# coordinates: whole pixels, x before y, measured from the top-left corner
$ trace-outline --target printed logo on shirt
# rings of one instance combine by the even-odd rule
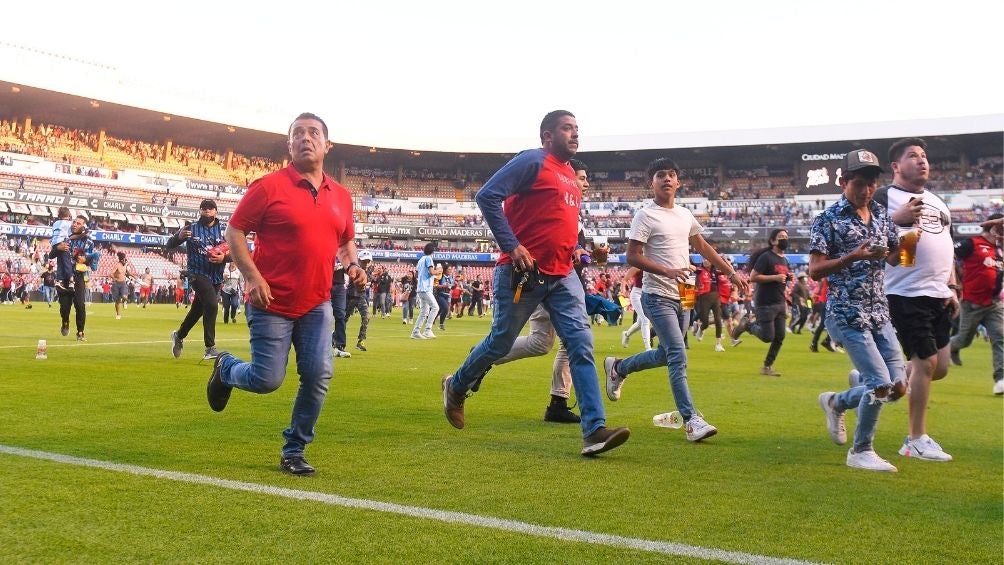
[[[950,218],[943,212],[936,207],[930,204],[924,203],[921,217],[918,222],[918,226],[925,232],[935,234],[941,234],[950,224]]]

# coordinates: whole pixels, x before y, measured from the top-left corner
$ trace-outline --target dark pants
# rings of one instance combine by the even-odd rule
[[[361,323],[357,339],[359,341],[363,341],[367,338],[367,334],[369,318],[368,305],[365,293],[352,296],[347,296],[346,301],[346,320],[353,312],[358,311],[361,318]]]
[[[185,339],[196,323],[202,318],[204,331],[204,343],[207,348],[215,346],[215,325],[219,307],[216,288],[206,275],[189,274],[189,280],[190,288],[194,291],[195,297],[189,310],[178,331],[178,339]]]
[[[805,326],[809,313],[809,308],[806,306],[793,305],[792,312],[792,321],[791,328],[794,333],[801,333],[801,331]]]
[[[813,334],[812,345],[814,346],[818,346],[821,335],[825,329],[826,311],[825,307],[821,310],[819,318],[818,324]],[[825,343],[829,343],[829,336],[827,336]]]
[[[222,295],[222,300],[224,312],[224,321],[232,320],[236,322],[236,317],[240,302],[240,293],[223,293]]]
[[[713,316],[713,320],[715,325],[715,337],[719,339],[722,335],[722,319],[721,304],[718,292],[714,291],[699,295],[696,300],[696,310],[702,329],[707,329],[709,321],[709,313]]]
[[[755,307],[757,321],[749,326],[749,331],[764,342],[769,342],[770,346],[764,361],[764,366],[772,366],[780,350],[784,340],[786,331],[786,304],[781,303]]]
[[[479,317],[483,315],[483,293],[472,293],[472,296],[470,306],[468,307],[467,314],[469,316],[473,315],[473,311],[476,305]]]
[[[74,286],[72,290],[59,290],[59,303],[61,320],[63,325],[69,325],[69,317],[71,305],[75,311],[76,332],[80,333],[84,331],[86,319],[85,288],[86,284],[82,273],[74,273]]]
[[[346,290],[344,286],[340,284],[334,284],[331,290],[330,297],[334,321],[333,319],[332,345],[337,348],[344,349],[346,345]]]
[[[410,321],[414,317],[414,313],[416,298],[415,296],[409,296],[408,298],[402,301],[402,313],[403,319]]]
[[[439,311],[438,315],[439,319],[439,326],[445,325],[445,321],[450,312],[449,296],[447,295],[436,293],[435,298],[439,307]]]

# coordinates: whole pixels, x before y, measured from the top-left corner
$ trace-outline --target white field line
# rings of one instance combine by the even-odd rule
[[[0,444],[0,453],[11,455],[155,478],[281,497],[291,499],[317,502],[337,506],[382,512],[449,523],[468,525],[532,536],[630,549],[676,556],[681,556],[732,563],[753,564],[807,564],[811,562],[765,556],[669,542],[633,538],[574,529],[543,526],[530,523],[444,510],[347,497],[320,492],[278,487],[269,485],[224,479],[208,476],[77,457],[4,445]]]
[[[48,340],[47,348],[78,347],[95,347],[112,346],[158,344],[170,344],[170,340],[127,341],[117,342],[76,342],[72,332],[65,343],[58,343],[53,340]],[[38,344],[24,344],[22,345],[0,345],[0,350],[13,349],[27,349],[36,348]],[[410,340],[410,335],[390,335],[380,337],[372,341],[393,340]],[[483,337],[487,335],[487,328],[485,332],[477,333],[450,333],[449,337]],[[248,337],[222,339],[218,337],[216,343],[233,343],[248,342]]]

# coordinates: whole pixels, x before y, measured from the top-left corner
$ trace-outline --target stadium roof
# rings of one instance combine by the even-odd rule
[[[856,146],[867,146],[881,153],[896,138],[915,135],[939,138],[932,148],[936,155],[955,156],[965,152],[974,155],[1000,155],[1004,115],[964,118],[862,124],[808,128],[685,133],[681,134],[621,136],[588,140],[583,156],[595,170],[624,170],[643,167],[650,159],[669,151],[686,166],[699,166],[725,161],[738,165],[756,165],[792,162],[804,151],[845,151]],[[260,131],[72,95],[0,80],[0,119],[33,117],[34,121],[93,131],[103,130],[116,137],[160,143],[168,139],[178,144],[224,151],[230,149],[245,155],[266,157],[280,161],[286,156],[284,133]],[[512,153],[468,153],[382,148],[336,144],[328,161],[341,160],[350,165],[364,167],[385,167],[390,164],[419,169],[442,169],[461,168],[471,171],[494,171],[510,157]]]

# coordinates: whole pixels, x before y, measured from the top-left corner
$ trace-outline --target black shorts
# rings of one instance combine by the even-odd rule
[[[949,344],[951,321],[951,315],[944,303],[944,299],[923,296],[917,297],[906,297],[895,295],[887,295],[893,325],[896,330],[898,339],[903,349],[907,360],[917,357],[921,359],[932,357]]]

